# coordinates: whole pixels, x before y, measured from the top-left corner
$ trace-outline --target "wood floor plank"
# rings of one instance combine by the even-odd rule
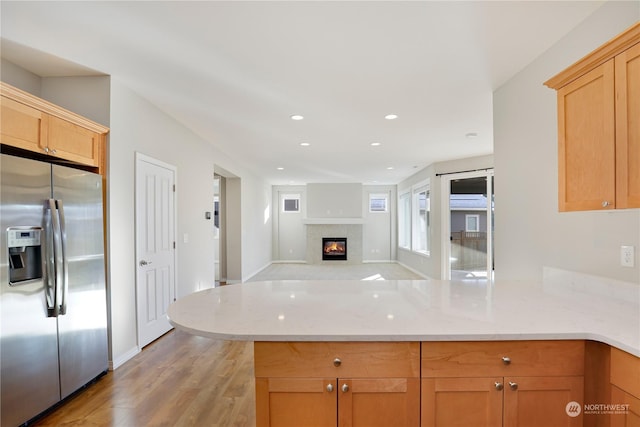
[[[255,427],[255,399],[252,343],[209,339],[174,330],[152,343],[114,372],[110,372],[102,378],[65,402],[33,425],[43,427],[92,426],[99,427],[196,426]]]

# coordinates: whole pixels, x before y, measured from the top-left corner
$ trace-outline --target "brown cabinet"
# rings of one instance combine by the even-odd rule
[[[558,183],[559,211],[570,211],[640,207],[640,123],[637,119],[640,115],[640,24],[637,24],[546,82],[547,86],[557,90],[558,128],[558,160],[559,176]]]
[[[0,83],[1,95],[1,106],[0,143],[23,150],[71,162],[75,164],[94,168],[97,172],[105,174],[106,135],[109,129],[98,124],[4,83]]]
[[[419,426],[420,421],[420,350],[419,343],[338,343],[334,342],[284,343],[256,342],[254,348],[256,387],[256,412],[257,426],[338,426],[343,427],[365,425],[369,427],[384,426]]]
[[[611,385],[611,404],[614,405],[610,410],[611,427],[640,427],[640,359],[630,354],[618,349],[611,347],[611,365],[610,369]]]
[[[572,402],[583,402],[584,345],[583,341],[523,341],[503,342],[431,342],[422,344],[422,410],[421,427],[486,426],[582,426],[582,415],[569,416],[567,406]]]

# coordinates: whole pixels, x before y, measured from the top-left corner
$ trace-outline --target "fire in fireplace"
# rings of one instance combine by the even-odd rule
[[[322,260],[347,260],[347,237],[341,237],[339,238],[322,238],[322,246],[323,244],[322,253]]]

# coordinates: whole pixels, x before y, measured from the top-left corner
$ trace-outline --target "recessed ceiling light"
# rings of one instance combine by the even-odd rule
[[[379,146],[382,144],[379,142],[373,142],[369,145],[374,146]]]
[[[277,170],[281,171],[285,169],[282,167],[277,167]]]
[[[303,142],[299,144],[302,146],[306,146],[305,147],[312,145],[311,144],[307,142]]]
[[[387,166],[387,170],[392,170],[395,168],[393,166],[389,166],[388,168]]]
[[[301,115],[295,114],[297,115],[293,115],[289,117],[293,120],[300,121],[298,120],[302,120],[305,118]]]
[[[394,114],[388,114],[387,116],[386,114],[384,118],[388,120],[394,120],[398,118],[398,115]]]

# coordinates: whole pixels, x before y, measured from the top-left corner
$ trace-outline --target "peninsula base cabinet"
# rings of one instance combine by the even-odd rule
[[[422,344],[422,406],[421,427],[461,427],[465,426],[488,427],[543,427],[548,426],[561,427],[582,426],[583,419],[580,408],[584,392],[584,341],[498,341],[494,342],[427,342]]]
[[[486,378],[434,378],[422,380],[422,427],[462,427],[466,426],[487,427],[504,427],[582,426],[582,418],[579,413],[580,403],[567,409],[568,402],[582,402],[583,386],[583,377],[488,377]],[[567,410],[575,411],[576,417],[569,416]]]
[[[420,344],[415,342],[381,343],[302,342],[279,343],[255,342],[254,353],[256,380],[256,427],[300,427],[350,427],[354,426],[381,427],[418,427],[420,423]]]

